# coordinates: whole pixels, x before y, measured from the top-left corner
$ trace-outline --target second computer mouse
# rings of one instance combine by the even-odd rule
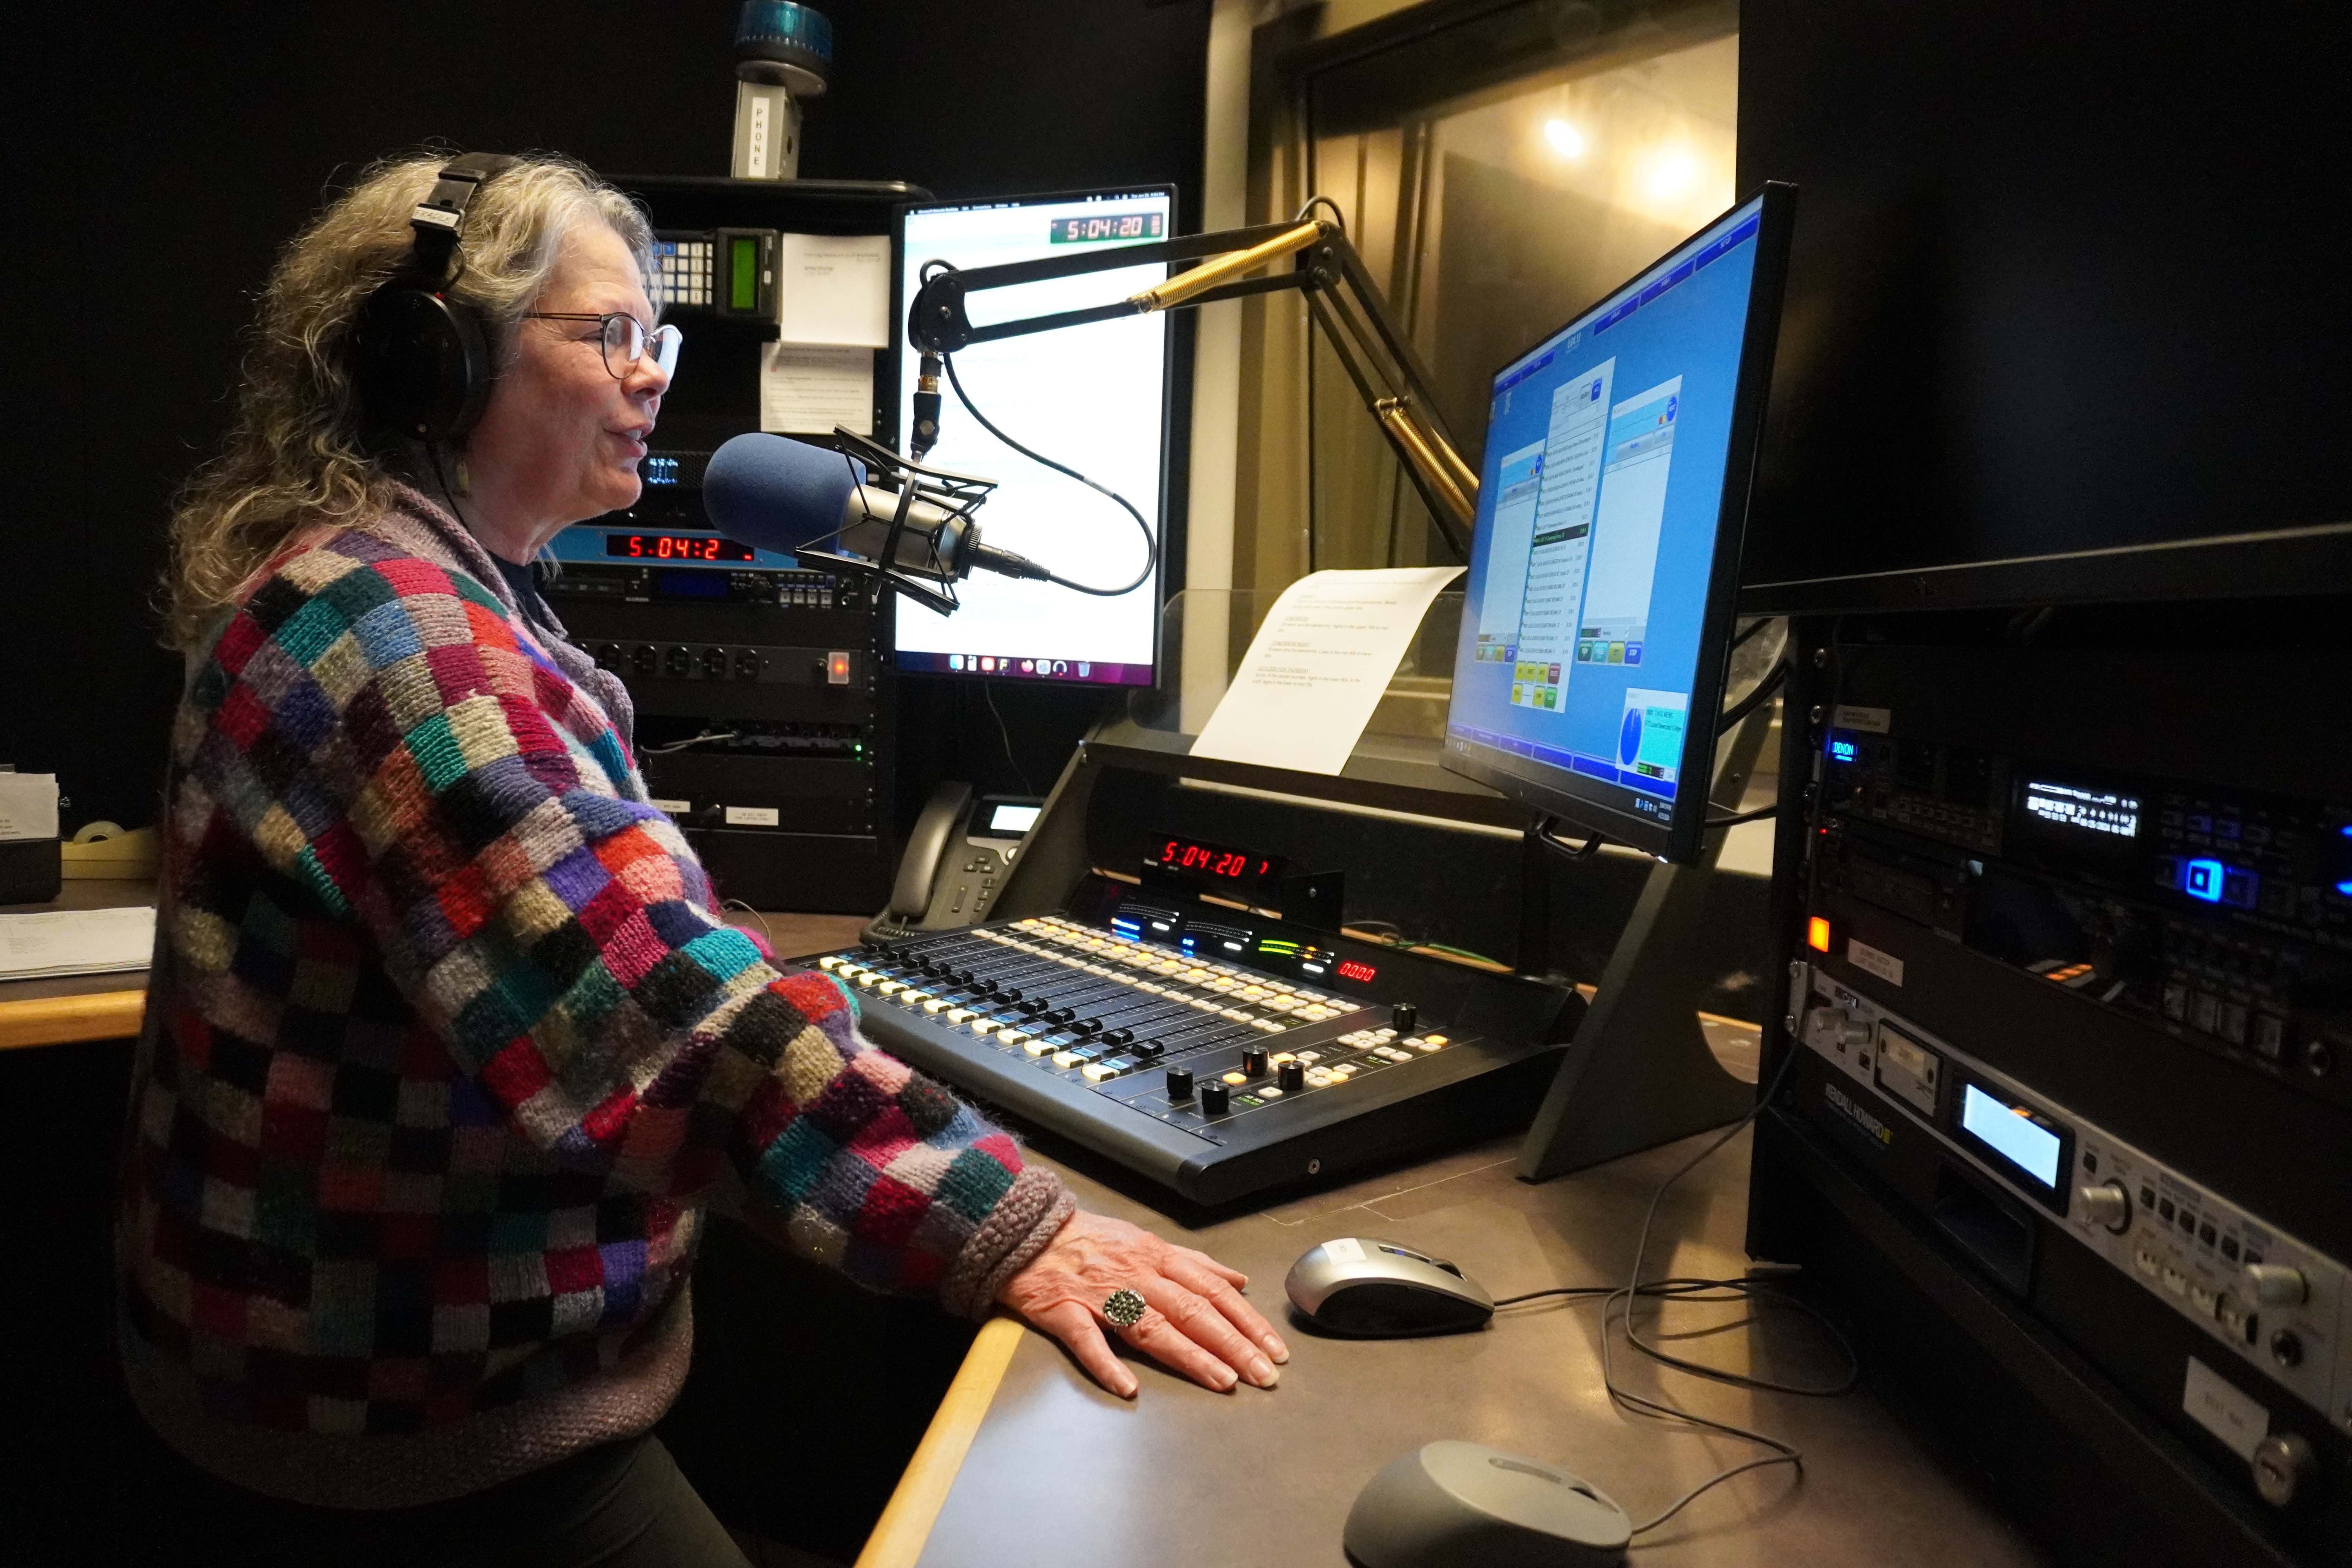
[[[1312,1247],[1293,1265],[1285,1282],[1290,1302],[1313,1324],[1333,1333],[1360,1337],[1398,1337],[1465,1331],[1485,1326],[1496,1310],[1490,1294],[1451,1263],[1396,1244],[1368,1237],[1339,1237]]]
[[[1391,1460],[1359,1494],[1345,1522],[1342,1545],[1361,1568],[1452,1568],[1467,1563],[1486,1568],[1612,1568],[1622,1563],[1631,1536],[1630,1520],[1618,1504],[1580,1478],[1551,1465],[1471,1442],[1442,1439]]]

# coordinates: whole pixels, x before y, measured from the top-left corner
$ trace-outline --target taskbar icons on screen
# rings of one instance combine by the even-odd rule
[[[902,672],[971,675],[1126,686],[1148,686],[1153,683],[1151,665],[1084,660],[1052,659],[1003,655],[919,652],[900,649],[897,655],[897,666]]]

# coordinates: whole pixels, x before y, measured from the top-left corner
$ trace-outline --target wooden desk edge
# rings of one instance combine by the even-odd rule
[[[909,1568],[917,1562],[1015,1352],[1027,1331],[1019,1320],[996,1316],[982,1325],[858,1558],[855,1568]]]
[[[118,990],[72,995],[0,1002],[0,1049],[137,1037],[143,1018],[143,990]]]

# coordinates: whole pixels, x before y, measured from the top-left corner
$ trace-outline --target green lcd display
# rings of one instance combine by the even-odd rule
[[[751,312],[756,310],[758,304],[759,260],[757,239],[751,235],[730,236],[729,247],[729,309],[737,312]]]

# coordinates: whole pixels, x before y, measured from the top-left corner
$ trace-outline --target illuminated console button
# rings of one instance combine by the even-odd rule
[[[1125,1067],[1109,1062],[1094,1062],[1082,1068],[1083,1076],[1091,1081],[1099,1082],[1121,1076],[1127,1070]]]
[[[950,1024],[961,1025],[976,1015],[970,1009],[960,1007],[951,1007],[946,1010],[946,1017]]]
[[[1280,1088],[1271,1085],[1261,1085],[1251,1091],[1261,1100],[1269,1100],[1281,1098],[1285,1091]]]
[[[1303,1050],[1296,1053],[1283,1053],[1275,1057],[1275,1060],[1289,1059],[1295,1055],[1296,1059],[1310,1065],[1319,1062],[1322,1058],[1319,1052]]]
[[[1444,1042],[1442,1037],[1432,1037],[1421,1039],[1414,1047],[1423,1054],[1433,1053],[1441,1049]]]
[[[995,1037],[1003,1044],[1008,1046],[1018,1046],[1032,1037],[1016,1029],[1005,1028],[998,1032]]]
[[[1033,1038],[1024,1042],[1021,1048],[1029,1056],[1042,1058],[1056,1050],[1054,1043],[1048,1040]]]
[[[842,965],[845,961],[837,955],[828,955],[818,960],[818,965],[822,970],[831,971]]]
[[[904,983],[896,981],[882,981],[877,988],[883,995],[888,996],[907,988]]]
[[[1443,1047],[1448,1043],[1448,1037],[1441,1034],[1426,1034],[1423,1037],[1426,1046],[1432,1047]]]
[[[941,998],[931,997],[924,1000],[921,1004],[924,1010],[930,1013],[937,1014],[948,1009],[950,1005]]]
[[[1078,1067],[1088,1058],[1075,1050],[1064,1049],[1055,1053],[1052,1059],[1055,1066],[1066,1069]]]
[[[1228,1071],[1222,1076],[1224,1082],[1230,1085],[1240,1086],[1249,1081],[1246,1075],[1239,1071]]]
[[[1295,1053],[1285,1051],[1271,1054],[1268,1058],[1269,1063],[1276,1065],[1297,1059]]]

